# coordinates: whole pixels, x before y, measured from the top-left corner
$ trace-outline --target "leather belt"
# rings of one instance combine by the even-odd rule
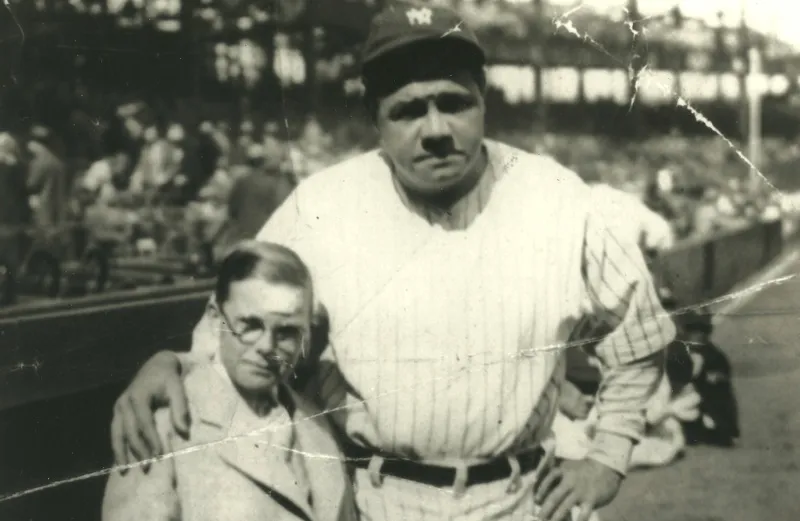
[[[348,461],[357,468],[368,468],[373,456],[380,456],[384,458],[380,470],[380,474],[443,488],[453,486],[457,472],[456,468],[429,464],[382,454],[349,443],[345,450]],[[478,485],[497,481],[511,477],[513,470],[507,458],[501,457],[484,463],[467,466],[467,479],[466,486]],[[515,455],[520,467],[519,474],[524,474],[534,470],[538,467],[545,453],[541,446]]]

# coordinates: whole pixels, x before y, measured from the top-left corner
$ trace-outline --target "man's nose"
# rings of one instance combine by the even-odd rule
[[[422,137],[428,139],[436,139],[446,137],[450,135],[447,123],[440,111],[434,106],[430,106],[423,124]]]
[[[257,353],[263,356],[269,355],[274,349],[274,344],[272,332],[268,332],[264,334],[254,346]]]

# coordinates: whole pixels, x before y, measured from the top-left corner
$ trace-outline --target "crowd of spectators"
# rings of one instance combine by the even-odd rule
[[[780,138],[768,138],[763,141],[762,160],[758,174],[752,174],[750,167],[743,157],[748,155],[746,145],[725,140],[718,137],[686,137],[678,135],[661,136],[639,141],[621,141],[593,135],[575,136],[556,135],[528,136],[511,134],[501,138],[514,144],[550,155],[591,182],[608,184],[637,197],[649,207],[670,221],[677,237],[705,236],[728,229],[734,229],[759,220],[773,220],[790,211],[789,202],[773,183],[787,184],[771,174],[800,157],[800,149],[794,144]]]
[[[299,129],[289,129],[281,117],[232,120],[205,120],[193,125],[165,117],[143,102],[122,104],[113,116],[99,122],[82,112],[71,115],[69,137],[36,123],[26,134],[5,134],[0,140],[0,162],[6,173],[1,176],[3,224],[46,229],[82,224],[90,228],[93,234],[115,244],[121,255],[186,254],[193,240],[225,245],[252,234],[296,183],[324,167],[372,146],[368,125],[350,120],[326,128],[313,116]],[[590,182],[608,185],[630,194],[669,222],[676,239],[704,235],[747,225],[757,220],[778,218],[788,209],[769,182],[752,183],[749,167],[732,144],[715,137],[701,138],[672,135],[626,143],[595,135],[558,135],[516,131],[494,136],[508,143],[552,156]],[[766,139],[762,171],[769,173],[772,165],[800,155],[794,146],[777,139]]]

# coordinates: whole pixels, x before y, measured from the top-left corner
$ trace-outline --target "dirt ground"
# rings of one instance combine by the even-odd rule
[[[732,449],[690,448],[683,459],[666,468],[633,472],[627,479],[620,494],[613,503],[601,511],[602,521],[800,521],[800,355],[800,261],[793,261],[780,276],[791,278],[759,293],[738,309],[723,317],[715,332],[715,341],[731,358],[741,418],[742,437],[738,447]]]

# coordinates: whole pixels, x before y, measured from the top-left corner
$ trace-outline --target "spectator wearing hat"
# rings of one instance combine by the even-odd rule
[[[485,138],[485,54],[474,33],[453,10],[432,5],[394,1],[373,19],[361,61],[366,106],[379,135],[381,146],[304,179],[269,218],[256,239],[280,243],[296,251],[309,266],[330,324],[329,343],[305,392],[320,401],[341,434],[352,470],[361,520],[508,520],[583,521],[617,495],[633,448],[645,428],[643,410],[662,373],[663,348],[674,337],[674,327],[662,309],[638,246],[610,230],[606,209],[593,206],[589,187],[575,174],[549,159]],[[200,321],[195,331],[193,351],[185,357],[163,351],[149,361],[117,403],[111,438],[120,464],[162,452],[152,425],[153,409],[168,403],[179,433],[189,424],[181,375],[191,373],[194,363],[215,356],[212,324]],[[602,362],[603,381],[597,401],[598,431],[585,458],[553,465],[552,423],[564,374],[563,350],[580,324],[594,316],[608,332],[593,349]]]

